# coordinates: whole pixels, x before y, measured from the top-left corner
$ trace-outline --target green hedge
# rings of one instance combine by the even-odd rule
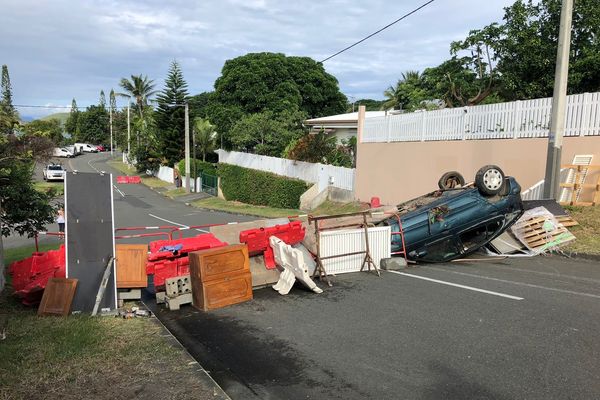
[[[211,175],[217,175],[217,169],[216,165],[211,163],[196,159],[190,159],[190,171],[192,177],[196,176],[196,177],[200,176],[201,172]],[[181,160],[178,164],[179,171],[180,171],[182,176],[185,176],[185,160]],[[194,166],[196,169],[196,173],[194,176]]]
[[[300,196],[310,187],[305,181],[279,176],[271,173],[249,169],[237,166],[226,164],[219,164],[218,169],[218,174],[221,178],[221,188],[226,199],[256,205],[261,205],[278,208],[283,208],[298,209],[300,205]]]

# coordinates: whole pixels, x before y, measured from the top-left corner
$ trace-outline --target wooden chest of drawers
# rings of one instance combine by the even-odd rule
[[[204,311],[215,309],[247,301],[252,299],[252,280],[250,271],[247,247],[243,245],[233,245],[225,247],[189,253],[190,263],[190,273],[192,288],[193,306]]]

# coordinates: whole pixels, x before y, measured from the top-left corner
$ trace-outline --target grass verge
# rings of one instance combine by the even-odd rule
[[[579,207],[571,206],[565,207],[573,219],[577,221],[579,225],[567,228],[578,238],[565,248],[575,252],[600,255],[600,206]]]
[[[151,188],[159,188],[172,186],[174,185],[170,183],[159,179],[155,177],[149,177],[143,176],[141,179],[142,183],[147,186]]]
[[[186,189],[182,187],[179,188],[170,190],[169,190],[163,193],[165,195],[171,198],[174,198],[188,194],[186,191]]]
[[[35,252],[35,245],[22,246],[24,247],[12,248],[4,249],[4,255],[5,265],[8,267],[12,262],[24,259],[30,257],[33,252]],[[40,244],[38,248],[40,252],[45,252],[45,251],[58,249],[62,243],[56,242],[58,243],[48,243]]]
[[[263,206],[258,206],[232,201],[227,201],[216,197],[210,198],[202,199],[192,203],[193,206],[201,208],[235,213],[267,218],[275,218],[301,214],[301,211],[292,209],[282,209]]]
[[[222,211],[268,218],[275,218],[284,217],[302,214],[306,214],[306,212],[295,209],[284,209],[253,205],[232,201],[228,201],[216,197],[199,200],[191,204],[200,208]],[[327,201],[310,213],[312,215],[322,215],[350,213],[360,211],[361,209],[360,203],[356,202],[348,203],[340,203]]]
[[[11,399],[49,399],[174,398],[194,398],[205,399],[214,398],[212,388],[196,373],[197,365],[189,365],[190,359],[181,348],[173,346],[162,336],[164,332],[158,323],[152,319],[144,318],[125,319],[108,317],[93,317],[85,315],[63,317],[38,317],[35,308],[23,306],[8,294],[13,292],[9,283],[0,295],[0,329],[5,328],[6,338],[0,342],[0,400]],[[33,249],[29,247],[6,250],[7,263],[28,257]]]
[[[57,196],[63,196],[64,194],[64,182],[49,182],[44,181],[40,182],[34,182],[34,188],[39,192],[47,192],[53,189],[54,189]]]
[[[125,175],[135,175],[137,174],[137,170],[133,167],[129,167],[124,163],[115,159],[116,160],[111,160],[107,162],[110,166],[116,169],[121,172]]]

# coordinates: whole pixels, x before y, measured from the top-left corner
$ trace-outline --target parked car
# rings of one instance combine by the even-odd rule
[[[106,147],[104,145],[100,144],[101,145],[96,145],[96,148],[98,152],[102,152],[107,151]]]
[[[74,157],[74,154],[66,148],[60,148],[56,147],[58,148],[54,148],[53,152],[53,156],[55,157],[59,157],[68,158]]]
[[[81,152],[86,152],[97,153],[98,151],[97,147],[93,145],[85,143],[75,143],[75,147]]]
[[[73,154],[73,156],[77,156],[81,154],[81,153],[78,148],[77,148],[73,145],[63,147]]]
[[[66,173],[62,165],[58,164],[48,164],[43,171],[43,178],[45,181],[64,180]]]
[[[454,187],[449,189],[441,188],[447,180],[441,179],[439,184],[441,189],[418,198],[398,205],[398,215],[383,221],[383,225],[389,225],[393,232],[399,232],[398,218],[402,224],[404,234],[406,255],[410,260],[430,262],[445,262],[471,254],[492,241],[519,219],[523,213],[523,206],[520,195],[521,187],[513,177],[506,177],[500,168],[493,165],[482,167],[477,173],[473,185],[455,185],[459,181],[464,182],[461,176],[452,179]],[[402,250],[400,234],[393,234],[392,239],[392,252]]]

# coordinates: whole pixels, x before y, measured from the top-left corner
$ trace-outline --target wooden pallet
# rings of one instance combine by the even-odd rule
[[[568,230],[563,222],[570,226],[579,224],[568,216],[560,216],[556,218],[558,224],[550,231],[546,230],[545,223],[551,216],[537,216],[532,218],[524,220],[519,220],[512,229],[516,236],[531,250],[545,250],[545,248],[566,243],[575,239],[575,236]]]
[[[600,168],[600,165],[563,165],[562,168],[573,169],[575,174],[574,183],[561,183],[560,187],[571,189],[571,200],[567,202],[561,202],[560,205],[591,206],[595,206],[600,204],[600,174],[598,174],[596,183],[585,183],[583,182],[587,174]],[[583,188],[591,188],[591,201],[578,201],[579,194]]]

